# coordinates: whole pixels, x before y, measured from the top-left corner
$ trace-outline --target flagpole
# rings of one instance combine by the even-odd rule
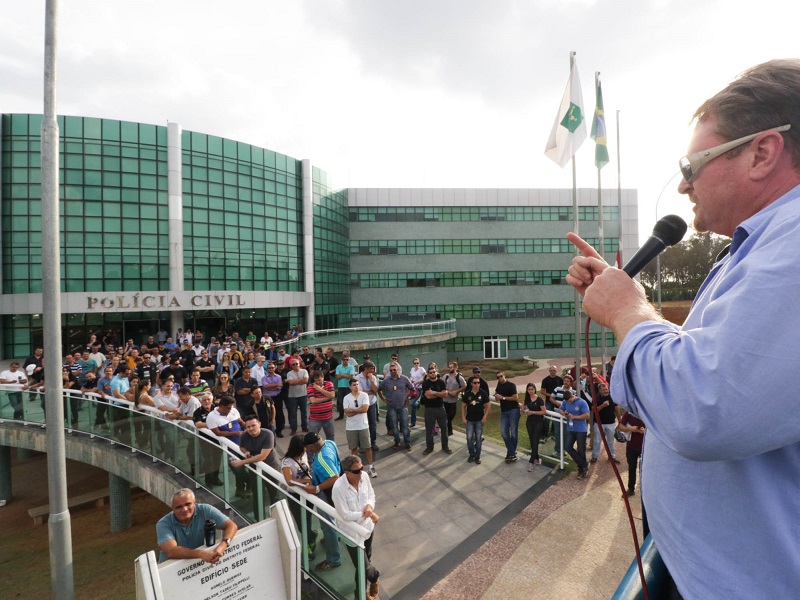
[[[605,259],[603,206],[602,197],[601,170],[602,166],[597,166],[597,191],[598,213],[599,252],[602,257]],[[600,371],[602,374],[603,366],[605,365],[606,353],[605,327],[600,326],[601,348],[601,364]],[[596,93],[599,88],[600,74],[598,70],[595,74],[595,87]],[[596,113],[598,108],[596,105]]]
[[[582,299],[579,293],[575,289],[574,293],[575,311],[574,323],[575,327],[575,383],[576,389],[579,389],[580,381],[581,352],[581,311]],[[572,188],[573,210],[573,228],[576,235],[580,235],[580,224],[578,204],[577,189],[576,163],[574,153],[571,158],[572,168]],[[576,52],[572,51],[570,54],[570,73],[572,73]],[[575,252],[575,256],[580,255],[576,247]]]

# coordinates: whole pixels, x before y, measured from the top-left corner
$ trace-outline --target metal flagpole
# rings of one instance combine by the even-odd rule
[[[580,383],[581,345],[581,297],[577,290],[574,292],[575,312],[574,320],[575,328],[575,366],[576,370],[575,375],[576,379],[575,384],[577,390]],[[578,205],[576,168],[575,155],[573,154],[571,159],[572,167],[572,179],[573,183],[572,188],[573,210],[573,229],[576,235],[580,235],[579,224],[580,223]],[[570,52],[570,74],[571,74],[575,59],[575,52]],[[574,255],[579,256],[577,248]]]
[[[46,390],[45,395],[46,407],[48,486],[50,510],[48,524],[52,597],[58,600],[72,600],[74,596],[70,515],[67,502],[63,389],[61,373],[62,342],[61,333],[59,198],[59,132],[56,113],[56,65],[58,0],[47,0],[45,20],[44,104],[41,134],[42,228],[42,267],[45,374]]]
[[[601,167],[597,166],[597,193],[598,213],[599,253],[605,259],[604,242],[604,230],[603,207],[602,196],[601,173]],[[606,357],[606,329],[600,326],[601,348],[601,366],[599,371],[602,375]],[[595,72],[595,88],[596,96],[599,83],[600,71]],[[590,370],[591,372],[591,365],[588,365]]]
[[[620,147],[621,147],[619,122],[620,120],[620,110],[616,110],[617,155],[618,173],[618,188],[617,192],[619,227],[619,245],[620,269],[624,263],[623,252],[623,228],[622,203],[621,168]]]

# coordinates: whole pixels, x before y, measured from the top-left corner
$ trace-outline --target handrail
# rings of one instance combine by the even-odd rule
[[[300,346],[304,344],[302,340],[307,339],[314,339],[354,332],[361,332],[370,333],[380,331],[408,330],[410,335],[422,329],[444,331],[455,330],[456,319],[450,319],[438,321],[408,324],[362,327],[336,328],[300,333],[297,337],[290,340],[275,342],[276,347],[289,346],[296,345]],[[351,340],[352,342],[365,343],[380,340],[385,340],[385,338],[365,338],[367,339]]]

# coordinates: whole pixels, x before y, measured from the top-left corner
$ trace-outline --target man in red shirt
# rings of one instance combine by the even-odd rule
[[[309,403],[309,429],[313,432],[319,434],[320,429],[324,431],[326,439],[333,441],[335,437],[333,417],[333,400],[335,397],[335,393],[333,385],[330,381],[325,381],[325,375],[323,371],[315,371],[313,381],[307,386],[307,395]]]

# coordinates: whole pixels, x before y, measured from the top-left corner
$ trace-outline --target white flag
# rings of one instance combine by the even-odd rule
[[[552,129],[545,150],[545,155],[563,168],[570,160],[587,137],[587,133],[583,108],[583,99],[577,66],[577,61],[573,59],[570,78],[567,85]]]

